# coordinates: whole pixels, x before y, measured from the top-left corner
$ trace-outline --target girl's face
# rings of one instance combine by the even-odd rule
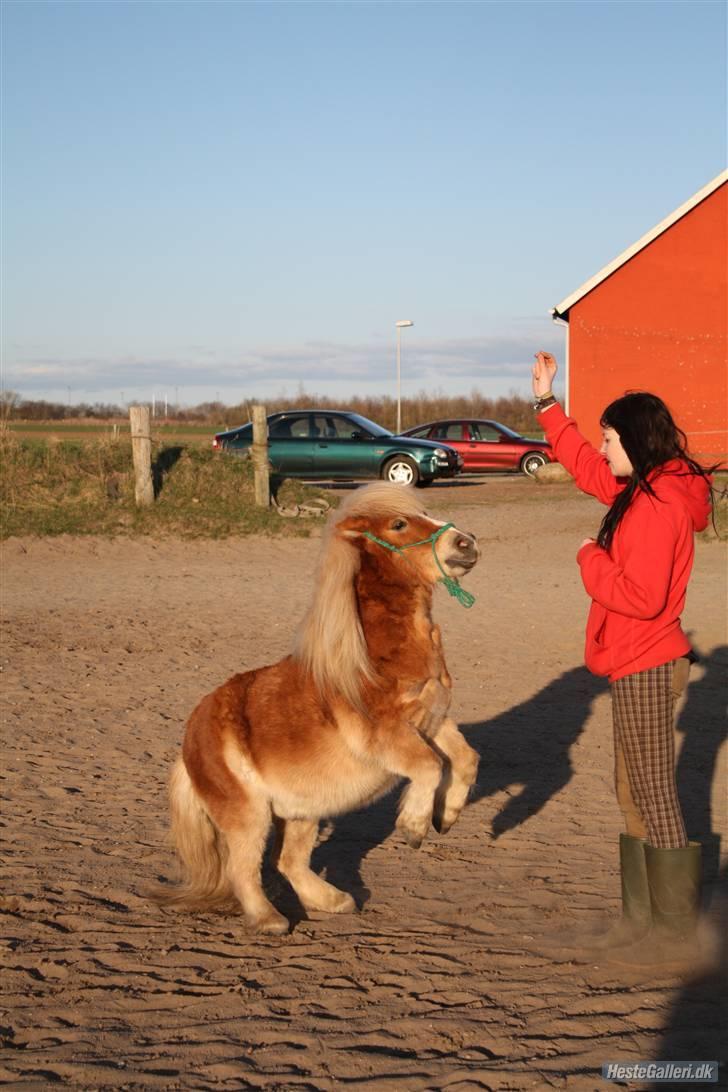
[[[600,451],[607,459],[612,474],[616,477],[629,477],[633,471],[632,465],[622,445],[618,434],[613,428],[603,428],[602,433],[603,439]]]

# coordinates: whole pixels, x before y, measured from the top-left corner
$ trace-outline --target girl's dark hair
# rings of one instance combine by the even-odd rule
[[[626,487],[619,493],[602,521],[597,539],[599,546],[609,550],[616,529],[639,489],[654,496],[654,491],[647,479],[650,473],[671,460],[679,459],[684,465],[680,472],[695,474],[705,477],[718,467],[704,468],[692,459],[687,453],[687,439],[684,433],[675,423],[666,405],[658,396],[645,392],[631,392],[612,402],[604,411],[600,421],[601,427],[614,429],[619,436],[621,444],[633,468]]]

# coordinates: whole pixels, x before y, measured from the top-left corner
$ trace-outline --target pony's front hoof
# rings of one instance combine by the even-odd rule
[[[330,908],[329,912],[339,914],[356,912],[357,908],[355,901],[352,896],[345,892],[341,892],[339,897]]]
[[[251,923],[253,931],[258,934],[271,935],[283,935],[288,933],[290,928],[290,922],[280,914],[274,913]]]
[[[436,813],[433,817],[433,827],[438,834],[446,834],[454,824],[458,818],[459,812],[447,811],[443,814]]]
[[[352,896],[335,888],[331,885],[326,884],[326,890],[320,890],[314,895],[301,895],[298,891],[303,907],[308,911],[340,914],[353,912],[357,909],[356,904]]]
[[[404,827],[400,827],[400,832],[409,846],[414,849],[419,849],[424,841],[425,835],[426,832],[417,831]]]

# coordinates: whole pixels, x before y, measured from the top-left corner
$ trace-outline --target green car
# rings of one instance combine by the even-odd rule
[[[283,477],[316,479],[347,480],[363,478],[378,478],[404,485],[427,484],[438,477],[452,477],[459,473],[463,463],[462,457],[445,444],[395,435],[368,419],[355,413],[324,410],[294,410],[268,415],[268,454],[272,472]],[[212,442],[214,449],[246,454],[252,442],[252,423],[216,434]]]

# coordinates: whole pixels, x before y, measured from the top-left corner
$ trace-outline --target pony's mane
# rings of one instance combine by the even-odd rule
[[[373,518],[399,515],[406,516],[421,516],[425,514],[425,510],[417,492],[411,487],[378,481],[354,490],[348,495],[330,519],[330,524],[335,525],[349,517],[369,516]]]
[[[318,563],[313,600],[296,636],[292,655],[312,676],[321,695],[330,698],[339,695],[359,709],[362,683],[375,680],[359,616],[355,591],[355,579],[360,567],[361,555],[356,546],[338,533],[338,527],[346,519],[356,517],[420,516],[425,512],[414,489],[383,482],[377,482],[354,490],[330,517],[325,531]]]

